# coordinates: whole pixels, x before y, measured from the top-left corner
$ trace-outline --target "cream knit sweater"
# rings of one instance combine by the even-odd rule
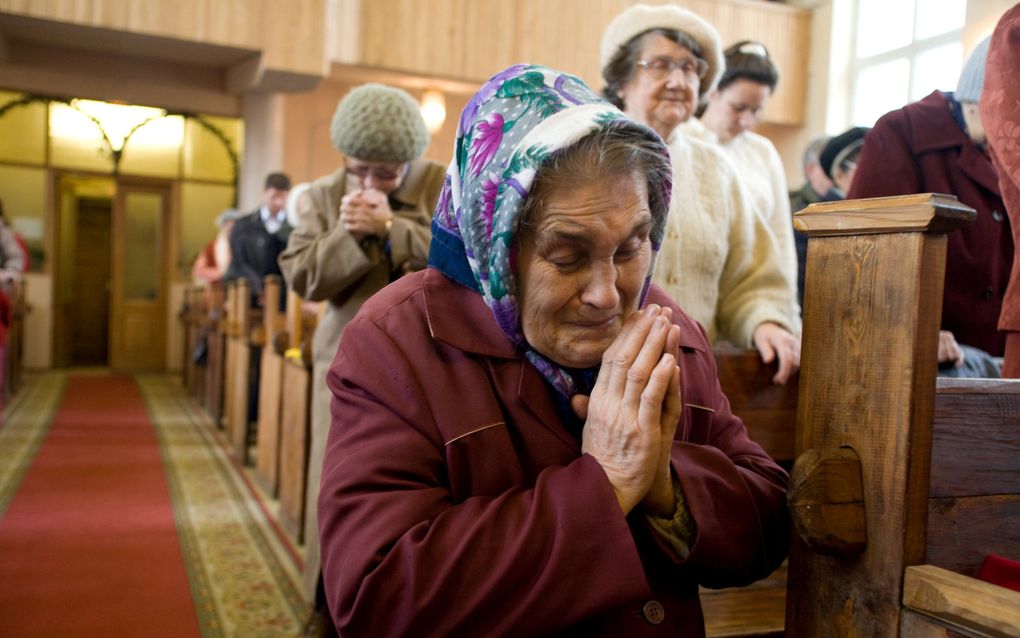
[[[673,168],[673,187],[667,231],[656,266],[654,280],[676,299],[681,307],[704,326],[711,342],[720,337],[740,346],[751,347],[754,329],[763,322],[775,322],[795,334],[800,334],[801,324],[794,291],[783,271],[775,238],[762,219],[749,204],[734,166],[715,145],[692,139],[675,130],[668,142]]]
[[[733,164],[752,205],[761,215],[776,240],[782,269],[796,295],[797,279],[797,258],[792,226],[792,221],[785,170],[777,150],[769,139],[752,131],[746,131],[728,142],[722,143],[717,135],[696,118],[691,118],[679,128],[680,133],[718,146]]]

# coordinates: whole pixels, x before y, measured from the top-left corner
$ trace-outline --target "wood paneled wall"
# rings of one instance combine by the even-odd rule
[[[361,3],[357,14],[350,6],[351,0],[343,0],[350,19],[357,19],[361,25],[359,51],[353,62],[366,66],[480,82],[514,62],[528,62],[546,65],[577,74],[598,91],[602,85],[598,63],[598,51],[602,33],[612,18],[632,4],[633,0],[520,0],[510,3],[481,0],[375,0]],[[725,46],[743,38],[764,42],[781,70],[780,86],[765,113],[765,121],[781,124],[801,124],[804,114],[811,17],[810,11],[772,3],[747,0],[686,0],[682,4],[717,26]]]
[[[262,53],[261,66],[268,71],[323,77],[328,71],[325,34],[326,0],[289,0],[285,2],[268,0],[0,0],[0,12],[63,23],[244,49]]]
[[[285,119],[288,124],[287,134],[283,142],[283,160],[281,164],[288,172],[295,183],[309,181],[337,170],[343,163],[342,155],[333,147],[330,138],[330,125],[337,103],[353,88],[369,81],[380,82],[405,89],[418,101],[421,97],[423,86],[411,84],[390,76],[373,77],[368,72],[347,73],[346,77],[324,80],[313,92],[299,93],[286,96],[283,105]],[[447,113],[442,129],[431,135],[430,143],[423,156],[446,165],[451,161],[459,115],[473,92],[444,90]]]

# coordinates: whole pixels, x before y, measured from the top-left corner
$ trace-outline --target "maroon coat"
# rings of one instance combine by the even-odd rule
[[[625,519],[603,470],[591,456],[581,454],[580,427],[564,419],[550,385],[500,331],[480,296],[431,269],[404,277],[368,300],[346,330],[326,382],[334,394],[319,504],[323,573],[329,606],[342,636],[535,636],[539,635],[628,636],[704,636],[697,586],[745,585],[770,573],[785,557],[788,534],[784,472],[752,441],[719,388],[714,360],[703,330],[655,286],[649,301],[674,307],[674,320],[681,328],[681,377],[684,407],[671,459],[699,533],[686,561],[653,533],[637,510]]]
[[[986,66],[985,82],[981,106],[982,120],[1000,172],[1000,184],[1013,228],[1014,240],[1020,242],[1020,85],[1017,81],[1017,75],[1020,71],[1020,6],[1015,6],[1002,16],[991,41]],[[1020,332],[1020,262],[1013,262],[1012,281],[1003,305],[999,327],[1012,333]],[[1012,362],[1007,358],[1006,365],[1014,374],[1020,371],[1020,362]]]
[[[922,100],[886,114],[875,125],[866,137],[848,199],[932,192],[954,195],[963,203],[977,210],[977,218],[973,224],[948,236],[942,328],[953,332],[959,342],[1002,357],[1006,337],[996,329],[1013,259],[1013,241],[995,170],[987,153],[977,146],[960,127],[952,115],[946,95],[936,91]]]

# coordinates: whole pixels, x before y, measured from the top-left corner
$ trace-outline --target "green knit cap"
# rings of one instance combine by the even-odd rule
[[[429,142],[429,134],[416,102],[406,91],[370,82],[351,91],[339,103],[331,123],[331,137],[333,145],[347,156],[366,161],[391,162],[410,162],[421,156]]]

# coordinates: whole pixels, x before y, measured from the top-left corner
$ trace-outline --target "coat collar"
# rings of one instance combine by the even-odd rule
[[[465,352],[504,359],[521,358],[521,353],[500,329],[480,294],[448,278],[437,269],[430,268],[425,271],[423,286],[426,314],[432,337],[452,347]]]
[[[909,120],[910,134],[915,143],[915,151],[924,152],[956,147],[973,146],[973,143],[965,132],[956,121],[952,114],[947,96],[939,91],[935,91],[921,100],[905,108],[913,113]]]
[[[985,151],[975,144],[957,122],[951,111],[948,97],[940,91],[935,91],[927,97],[905,108],[911,112],[911,116],[908,120],[911,138],[914,142],[914,153],[934,152],[957,148],[960,154],[957,163],[959,170],[981,186],[998,196],[1000,192],[998,179],[991,162]]]
[[[414,207],[424,198],[424,192],[428,185],[428,180],[424,179],[431,163],[421,160],[416,160],[409,163],[408,170],[399,188],[390,195],[392,197],[408,207]]]

